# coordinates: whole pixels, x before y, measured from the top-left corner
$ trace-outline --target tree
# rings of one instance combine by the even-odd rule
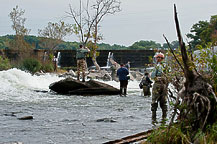
[[[25,28],[24,24],[25,25],[26,18],[21,17],[24,15],[25,11],[21,9],[20,10],[18,6],[17,6],[10,12],[9,16],[12,22],[12,28],[15,32],[16,36],[15,34],[15,41],[12,41],[10,44],[10,48],[15,49],[13,50],[18,50],[21,52],[18,54],[27,54],[24,51],[29,49],[30,47],[31,46],[27,44],[24,39],[24,36],[29,34],[30,30],[26,28]]]
[[[187,34],[187,37],[193,40],[191,41],[190,42],[190,43],[194,49],[197,45],[203,44],[202,43],[201,38],[200,36],[202,32],[208,28],[209,24],[207,21],[199,21],[199,22],[193,25],[190,31],[192,33]]]
[[[215,46],[217,46],[217,15],[213,15],[215,16],[211,16],[210,23],[210,28],[212,32],[211,37],[211,39]]]
[[[187,37],[191,39],[193,40],[189,42],[191,44],[193,48],[195,48],[199,45],[202,45],[204,48],[209,42],[213,42],[216,41],[217,37],[217,15],[213,15],[215,16],[211,16],[211,18],[209,22],[207,21],[200,21],[192,26],[191,30],[190,32],[192,33],[187,34]]]
[[[176,39],[176,41],[172,41],[170,44],[170,46],[173,50],[178,49],[179,45],[179,43]],[[162,49],[166,49],[165,50],[169,48],[167,43],[164,43],[162,47],[164,48]]]
[[[89,0],[87,0],[86,6],[83,8],[81,0],[80,1],[80,8],[79,12],[74,11],[71,6],[70,4],[70,12],[67,12],[68,15],[73,18],[77,26],[77,33],[80,39],[84,46],[87,46],[87,43],[91,48],[91,54],[92,60],[97,69],[100,70],[100,68],[96,61],[97,53],[96,49],[98,48],[97,46],[97,42],[103,38],[99,35],[99,25],[102,20],[104,17],[105,16],[109,14],[114,14],[121,11],[120,8],[120,1],[118,0],[98,0],[90,6],[89,5]],[[93,39],[94,43],[88,41],[91,41],[91,37]],[[83,9],[84,10],[85,13],[83,13]]]
[[[18,8],[18,6],[16,6],[9,15],[13,24],[12,25],[12,29],[15,30],[16,35],[23,35],[21,36],[28,35],[30,31],[30,30],[26,28],[25,28],[24,24],[25,25],[26,18],[22,18],[23,14],[24,16],[25,11],[21,9]]]
[[[154,41],[146,41],[143,40],[136,42],[131,46],[130,45],[129,49],[139,49],[142,50],[140,49],[146,50],[144,49],[148,50],[161,48],[161,44],[157,43]]]
[[[52,51],[53,52],[57,47],[57,46],[63,42],[63,38],[68,35],[74,32],[73,30],[74,26],[75,25],[66,24],[62,21],[58,22],[60,23],[55,23],[49,22],[47,27],[46,27],[42,30],[40,30],[39,28],[38,33],[41,38],[41,42],[43,46],[41,47],[44,47],[48,49],[48,55],[52,55],[54,54],[50,52]]]

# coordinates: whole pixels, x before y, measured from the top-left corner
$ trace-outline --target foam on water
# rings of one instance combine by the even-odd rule
[[[49,84],[65,78],[59,78],[58,75],[50,74],[45,74],[40,76],[32,75],[29,73],[16,69],[12,69],[5,71],[0,71],[0,83],[1,87],[0,92],[0,107],[1,111],[0,124],[3,128],[1,129],[0,138],[0,142],[16,141],[20,141],[24,143],[38,144],[39,143],[56,143],[60,144],[71,143],[82,144],[86,142],[89,143],[102,143],[107,141],[116,139],[143,131],[151,128],[151,112],[150,110],[151,98],[149,97],[140,96],[141,89],[139,89],[139,82],[135,81],[129,81],[128,88],[128,96],[124,97],[120,97],[119,95],[98,97],[100,96],[87,97],[77,96],[67,96],[50,93],[37,92],[33,90],[49,90]],[[10,115],[13,111],[17,117],[29,115],[34,115],[34,120],[25,122],[20,121],[15,117]],[[119,88],[120,83],[113,81],[100,81]],[[99,120],[110,119],[116,122],[109,122],[105,121],[99,122]]]
[[[129,81],[128,84],[128,88],[127,88],[129,92],[136,92],[141,91],[139,88],[139,82],[137,81]],[[119,89],[120,85],[120,83],[115,81],[100,81],[103,82],[112,86]]]
[[[61,80],[63,78],[59,78],[57,75],[47,74],[41,75],[39,76],[33,75],[27,72],[15,68],[4,71],[0,71],[0,83],[1,87],[0,92],[1,93],[0,100],[4,100],[9,99],[7,100],[25,101],[29,99],[33,100],[38,97],[36,95],[34,98],[34,90],[39,90],[44,91],[42,90],[48,91],[49,89],[49,85],[54,82],[57,81]]]
[[[0,100],[15,101],[39,101],[45,99],[52,99],[46,94],[36,94],[35,90],[44,91],[49,91],[49,85],[54,82],[58,81],[65,78],[61,78],[57,76],[59,75],[49,73],[38,76],[37,75],[33,75],[27,72],[15,68],[4,71],[0,71],[0,83],[1,87],[0,92]],[[138,86],[140,82],[134,81],[129,81],[128,88],[128,93],[132,93],[136,92],[141,91]],[[119,87],[120,83],[115,81],[104,81],[98,80],[100,81],[108,84],[114,87],[119,89]],[[56,97],[51,97],[53,98],[57,98],[58,96]]]

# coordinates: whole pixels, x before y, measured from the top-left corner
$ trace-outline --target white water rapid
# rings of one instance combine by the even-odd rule
[[[117,139],[147,130],[152,128],[151,121],[151,110],[150,112],[151,97],[145,97],[141,95],[141,89],[139,89],[139,82],[135,81],[129,81],[127,97],[120,97],[119,95],[109,96],[93,96],[89,97],[77,96],[58,95],[49,91],[49,85],[52,83],[63,79],[54,74],[45,74],[38,76],[16,69],[11,69],[6,71],[0,71],[0,129],[0,143],[7,143],[15,141],[26,144],[98,144]],[[17,119],[22,116],[29,116],[29,115],[33,116],[33,120],[22,121],[22,120]],[[119,83],[114,81],[107,81],[106,83],[119,89]]]

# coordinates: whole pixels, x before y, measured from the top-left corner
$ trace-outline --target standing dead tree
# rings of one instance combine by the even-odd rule
[[[174,4],[174,11],[175,21],[178,39],[179,41],[179,45],[181,50],[182,64],[183,65],[182,69],[184,73],[185,82],[182,88],[179,92],[177,97],[182,99],[181,108],[179,108],[180,112],[179,119],[183,122],[185,127],[191,127],[192,130],[195,131],[199,128],[202,130],[206,130],[205,129],[208,124],[212,124],[216,122],[217,114],[216,116],[217,111],[217,107],[216,106],[217,102],[217,98],[214,92],[212,87],[203,76],[194,69],[194,64],[188,56],[185,44],[182,38],[178,19],[177,14],[176,6]],[[172,124],[176,113],[174,113],[173,117],[170,124]],[[178,100],[176,104],[177,106],[178,104]],[[175,107],[176,109],[175,110],[177,111],[177,107]]]
[[[97,50],[96,52],[97,46],[97,42],[102,39],[101,35],[99,35],[99,25],[102,20],[103,20],[104,16],[111,14],[114,14],[121,11],[120,6],[120,1],[118,0],[96,0],[96,2],[90,6],[89,1],[90,0],[87,0],[86,7],[83,8],[82,5],[81,0],[80,1],[80,9],[78,12],[72,9],[72,7],[70,4],[70,12],[67,12],[68,15],[73,18],[74,21],[77,26],[77,33],[80,39],[84,46],[85,46],[89,43],[91,46],[91,54],[92,60],[98,71],[99,69],[100,71],[100,67],[98,64],[96,60],[97,54]],[[92,44],[91,38],[94,42]],[[83,9],[84,11],[86,13],[83,13]]]

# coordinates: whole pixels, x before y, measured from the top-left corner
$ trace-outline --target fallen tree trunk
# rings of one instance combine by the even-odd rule
[[[147,139],[147,137],[151,135],[151,132],[154,130],[147,130],[149,131],[139,133],[129,136],[119,139],[103,143],[104,144],[127,144],[135,142],[137,142]]]

